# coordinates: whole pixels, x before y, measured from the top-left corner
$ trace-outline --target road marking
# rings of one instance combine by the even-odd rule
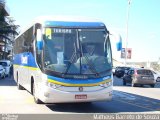
[[[114,93],[112,93],[116,96],[115,97],[117,96],[124,99],[131,100],[135,100],[136,98],[137,97],[128,93],[126,93],[119,91],[114,91]]]
[[[114,100],[117,101],[125,103],[136,106],[142,108],[147,109],[151,111],[155,111],[155,109],[153,109],[146,107],[135,104],[131,103],[121,100]]]
[[[156,111],[158,107],[159,108],[160,106],[159,101],[155,101],[149,98],[146,98],[140,97],[136,95],[130,95],[130,93],[126,93],[119,91],[114,91],[114,98],[113,96],[114,100],[115,100],[119,101],[124,102],[128,104],[135,105],[139,107],[147,109]],[[118,97],[118,100],[117,99]]]

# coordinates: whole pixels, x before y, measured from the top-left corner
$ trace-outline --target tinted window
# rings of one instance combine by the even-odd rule
[[[134,74],[134,70],[131,70],[131,74]]]
[[[153,75],[151,71],[149,70],[137,70],[137,74],[149,75]]]
[[[131,68],[129,67],[118,67],[115,69],[120,70],[129,70]]]
[[[128,73],[129,76],[131,74],[131,70],[129,70]]]
[[[33,47],[32,43],[33,39],[33,27],[30,28],[20,36],[17,38],[14,44],[14,53],[16,54],[30,51],[33,52],[33,48],[31,47]]]
[[[0,65],[5,66],[7,66],[7,63],[5,62],[0,62]]]
[[[95,74],[99,73],[103,75],[104,73],[108,73],[104,71],[106,71],[111,69],[112,61],[111,50],[109,38],[106,38],[106,31],[103,29],[69,29],[63,28],[65,29],[55,28],[46,28],[45,30],[44,43],[44,69],[47,70],[61,73],[66,74],[91,74],[95,76]]]
[[[134,74],[134,70],[129,70],[128,73],[129,75],[133,75]]]

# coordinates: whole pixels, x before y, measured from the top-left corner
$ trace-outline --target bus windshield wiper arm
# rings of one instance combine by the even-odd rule
[[[75,58],[77,56],[76,45],[74,43],[74,51],[68,64],[67,63],[67,67],[64,73],[65,74],[67,74],[71,66],[72,65]]]
[[[89,67],[92,72],[93,73],[97,76],[100,76],[98,72],[96,70],[95,66],[89,59],[87,55],[83,56],[85,57],[86,61],[89,66]]]

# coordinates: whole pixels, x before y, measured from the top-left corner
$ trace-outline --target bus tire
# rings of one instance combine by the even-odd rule
[[[32,88],[31,86],[32,90],[31,91],[34,98],[34,102],[38,104],[42,104],[43,102],[35,96],[35,87],[34,80],[32,80],[31,84]]]
[[[19,84],[18,76],[18,72],[17,74],[17,86],[18,90],[24,90],[24,87]]]
[[[136,87],[136,84],[135,83],[131,83],[132,88],[133,87]]]
[[[127,81],[123,80],[123,85],[126,86],[126,82]]]
[[[153,84],[149,85],[153,88],[155,87],[155,84]]]

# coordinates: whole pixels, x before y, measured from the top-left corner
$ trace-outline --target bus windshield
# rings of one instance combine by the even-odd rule
[[[106,29],[77,29],[57,28],[45,28],[44,43],[44,69],[47,70],[60,73],[66,75],[89,75],[102,77],[106,75],[106,71],[111,70],[112,63],[111,48],[109,39],[108,34],[105,30]]]

